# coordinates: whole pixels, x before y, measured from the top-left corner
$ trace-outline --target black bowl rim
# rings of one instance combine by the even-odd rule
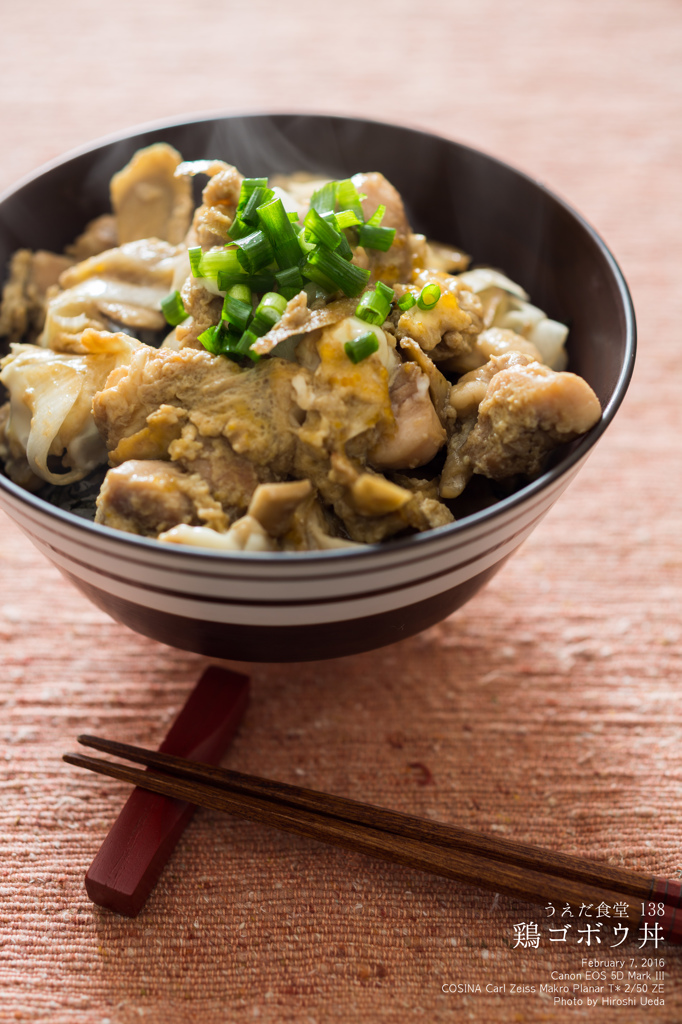
[[[76,158],[111,144],[151,132],[209,121],[248,119],[254,120],[301,117],[342,122],[352,121],[381,128],[406,130],[417,136],[440,140],[503,167],[543,192],[583,227],[604,257],[617,285],[625,318],[626,333],[623,363],[610,400],[603,410],[601,420],[574,445],[573,449],[555,465],[511,495],[488,507],[447,525],[409,536],[376,544],[322,551],[294,552],[225,552],[179,545],[160,545],[157,540],[124,533],[77,516],[47,502],[0,474],[0,486],[36,511],[90,534],[157,554],[173,555],[189,561],[229,562],[262,564],[272,561],[283,564],[346,560],[425,548],[454,535],[464,534],[472,528],[486,524],[525,503],[557,481],[581,461],[596,444],[613,419],[625,396],[633,373],[636,353],[636,322],[632,298],[623,274],[613,254],[599,234],[585,218],[563,198],[533,177],[503,160],[477,148],[431,131],[412,126],[347,115],[300,111],[288,111],[229,113],[215,111],[148,122],[100,138],[68,151],[27,174],[0,195],[0,204],[31,182]]]

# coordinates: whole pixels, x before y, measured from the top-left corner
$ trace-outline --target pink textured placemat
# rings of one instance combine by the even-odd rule
[[[681,12],[675,0],[574,1],[395,4],[253,3],[239,8],[201,0],[192,6],[169,0],[163,10],[123,0],[106,12],[85,0],[37,1],[4,12],[0,48],[1,187],[68,148],[145,120],[204,110],[306,109],[356,113],[425,127],[483,148],[525,169],[571,200],[607,239],[632,286],[640,330],[640,354],[633,384],[617,420],[566,495],[488,588],[448,621],[390,649],[325,663],[251,667],[252,703],[226,765],[672,877],[681,877],[680,651],[682,587],[680,536],[680,202],[682,190]],[[82,730],[156,747],[206,664],[202,659],[155,644],[110,621],[70,587],[3,516],[0,533],[0,728],[5,760],[0,759],[0,1020],[103,1024],[248,1021],[557,1021],[678,1022],[682,1015],[680,950],[658,950],[665,974],[664,1003],[621,1008],[555,1005],[551,974],[585,972],[580,960],[657,955],[630,942],[614,952],[575,931],[565,945],[552,944],[542,910],[199,810],[145,909],[135,921],[120,918],[89,903],[82,878],[128,792],[125,786],[79,773],[59,760]],[[532,922],[538,924],[539,946],[514,944]],[[536,988],[517,995],[512,984]]]

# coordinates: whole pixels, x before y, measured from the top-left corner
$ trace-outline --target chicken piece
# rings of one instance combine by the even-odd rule
[[[349,317],[332,326],[324,329],[316,343],[318,363],[313,375],[294,379],[298,404],[308,414],[298,433],[300,439],[327,452],[345,452],[348,442],[356,441],[353,450],[354,457],[363,457],[382,431],[393,426],[394,421],[389,394],[389,369],[398,361],[381,328],[374,328],[379,344],[378,350],[356,365],[345,353],[345,343],[367,332],[369,324],[354,317]]]
[[[458,422],[477,416],[478,409],[486,394],[488,386],[494,375],[505,369],[515,366],[524,366],[533,361],[531,356],[515,351],[510,351],[502,355],[491,357],[486,363],[463,375],[459,379],[451,388],[449,402]]]
[[[441,496],[448,499],[457,497],[463,491],[473,474],[473,468],[470,462],[462,456],[461,451],[477,421],[479,407],[486,395],[489,384],[495,374],[506,368],[516,365],[526,365],[532,361],[531,357],[518,352],[509,352],[499,357],[493,357],[486,363],[463,375],[451,389],[449,399],[449,432],[447,457],[442,471],[439,490]]]
[[[519,352],[508,352],[504,355],[491,358],[481,366],[460,377],[459,381],[451,387],[447,445],[447,455],[440,477],[439,489],[441,498],[458,498],[473,475],[473,466],[461,455],[462,447],[475,426],[479,407],[495,374],[508,367],[519,363],[524,366],[531,361],[530,357]]]
[[[298,425],[292,378],[302,373],[301,368],[277,358],[265,360],[252,370],[241,370],[224,356],[215,356],[206,351],[157,349],[147,349],[138,353],[124,373],[113,375],[105,389],[96,396],[93,406],[95,419],[110,453],[116,454],[125,438],[128,442],[139,434],[146,435],[148,422],[162,409],[173,409],[181,421],[195,425],[199,437],[210,438],[225,437],[235,450],[259,465],[272,465],[276,472],[287,473],[295,441],[293,431]]]
[[[387,252],[370,249],[366,250],[369,269],[372,275],[371,281],[380,280],[389,285],[410,279],[412,269],[412,251],[410,243],[411,231],[401,196],[392,184],[379,172],[357,173],[352,180],[359,194],[366,196],[361,201],[365,221],[372,216],[381,204],[387,208],[380,226],[397,229],[392,245]]]
[[[140,535],[156,537],[159,533],[179,524],[210,524],[214,529],[225,530],[229,522],[220,505],[211,495],[207,484],[201,476],[184,472],[177,466],[165,461],[149,460],[130,460],[108,471],[97,500],[96,522],[113,528]]]
[[[417,304],[401,314],[397,324],[396,333],[397,338],[409,337],[415,340],[434,362],[438,363],[468,354],[473,350],[477,336],[483,327],[481,303],[477,296],[456,278],[448,274],[423,271],[416,275],[412,286],[408,288],[397,288],[396,293],[399,297],[408,290],[417,296],[427,284],[436,283],[441,289],[440,299],[431,310],[421,310]]]
[[[546,455],[559,444],[573,440],[594,426],[601,416],[600,402],[586,381],[574,374],[555,371],[519,353],[509,353],[505,356],[493,357],[486,366],[462,378],[452,390],[451,402],[457,411],[459,427],[450,439],[448,455],[441,479],[441,496],[456,497],[474,472],[499,481],[517,475],[533,476],[540,472]]]
[[[180,437],[169,444],[168,453],[172,460],[188,472],[197,474],[206,480],[212,494],[232,520],[244,513],[258,484],[262,481],[271,481],[274,475],[269,466],[254,464],[247,455],[237,453],[225,437],[205,437],[192,422],[188,422],[182,428]]]
[[[424,529],[426,513],[410,493],[401,491],[379,474],[366,469],[370,454],[381,437],[390,435],[395,423],[388,382],[401,364],[389,339],[380,328],[373,328],[380,344],[377,351],[356,365],[345,354],[344,343],[368,330],[367,323],[352,317],[324,330],[317,342],[318,366],[307,380],[294,378],[298,404],[307,414],[299,430],[293,475],[311,480],[325,503],[334,509],[352,541],[373,543],[409,528]],[[444,521],[452,520],[448,510],[441,506]],[[430,509],[428,515],[440,516],[439,510]],[[428,382],[425,378],[424,390],[428,401]]]
[[[528,340],[521,335],[509,329],[494,327],[481,332],[476,341],[476,349],[487,360],[494,356],[500,356],[513,351],[522,353],[539,362],[543,361],[537,348]]]
[[[217,245],[223,245],[228,239],[229,229],[234,218],[239,198],[243,176],[232,165],[215,162],[204,170],[212,176],[202,192],[202,204],[195,210],[188,242],[192,245],[199,245],[205,250]]]
[[[425,352],[431,353],[440,345],[444,335],[448,331],[467,327],[471,322],[469,317],[461,310],[456,296],[446,290],[432,309],[424,310],[415,305],[401,314],[397,326],[396,336],[400,339],[408,337],[416,341]]]
[[[146,428],[149,418],[162,409],[175,410],[179,421],[186,422],[188,409],[200,403],[202,395],[206,395],[209,401],[221,393],[229,375],[239,373],[237,366],[226,359],[213,357],[207,352],[157,350],[142,345],[127,367],[111,375],[93,402],[93,412],[97,426],[110,453],[114,452],[124,440],[132,441]],[[131,453],[121,455],[117,462],[135,456]]]
[[[457,355],[443,361],[440,365],[445,372],[459,374],[467,373],[485,364],[494,356],[501,356],[509,352],[519,352],[538,362],[543,362],[540,353],[534,344],[524,337],[512,330],[498,327],[492,327],[484,330],[476,337],[473,347],[470,352]]]
[[[304,371],[296,365],[277,358],[272,358],[256,365],[254,368],[227,374],[220,392],[209,396],[207,386],[203,389],[200,400],[189,407],[189,418],[201,435],[207,437],[224,436],[236,452],[263,469],[268,468],[274,476],[284,477],[290,473],[301,415],[292,381]]]
[[[210,178],[202,193],[203,204],[197,208],[186,243],[191,246],[199,245],[206,251],[224,246],[234,217],[241,189],[242,175],[232,166],[221,161],[195,161],[180,165],[176,174],[190,175],[200,173],[208,174]],[[218,292],[217,283],[207,278],[198,279],[192,276],[188,261],[184,267],[184,273],[177,274],[173,287],[180,291],[185,309],[190,316],[175,329],[173,337],[166,343],[176,349],[190,348],[199,349],[204,348],[198,338],[206,330],[220,321],[224,296]]]
[[[510,367],[495,375],[479,408],[478,420],[463,449],[463,453],[472,463],[474,471],[493,479],[502,479],[516,474],[535,475],[540,471],[544,457],[556,445],[573,440],[586,432],[597,423],[601,415],[599,400],[585,380],[572,373],[554,371],[535,361],[525,366]]]
[[[189,317],[175,328],[175,342],[173,346],[178,349],[191,348],[201,351],[206,351],[199,340],[199,335],[219,322],[221,318],[223,303],[223,297],[206,288],[204,279],[198,279],[188,274],[180,291],[184,307]]]
[[[44,326],[47,295],[57,284],[61,273],[71,265],[72,260],[68,257],[41,250],[34,252],[23,248],[14,253],[10,262],[8,281],[4,285],[0,307],[0,337],[6,337],[9,342],[34,341]]]
[[[115,248],[118,244],[118,239],[116,225],[116,218],[111,214],[104,214],[90,221],[82,233],[65,250],[66,254],[77,262],[85,260],[107,250]]]
[[[137,151],[128,164],[112,177],[110,185],[111,202],[115,217],[118,241],[121,245],[135,240],[157,238],[177,245],[183,240],[189,227],[193,206],[190,181],[185,177],[174,174],[182,159],[177,151],[165,143],[158,143]]]
[[[446,442],[447,436],[435,410],[429,392],[429,379],[413,361],[398,366],[390,382],[389,393],[395,423],[390,432],[383,433],[368,455],[368,463],[376,469],[383,470],[411,469],[427,464]]]
[[[400,340],[400,351],[406,359],[415,363],[426,376],[429,382],[429,391],[432,403],[441,424],[445,427],[451,417],[451,412],[449,402],[451,383],[423,350],[413,339],[405,337]]]
[[[412,268],[414,273],[418,273],[424,270],[453,274],[465,271],[470,262],[470,257],[457,248],[428,239],[422,234],[410,234],[409,241],[412,254]]]
[[[523,288],[500,272],[491,268],[479,267],[461,274],[458,279],[478,295],[482,303],[484,326],[511,330],[527,339],[540,354],[540,361],[556,370],[564,370],[567,364],[565,344],[568,333],[567,326],[547,317],[543,311],[530,303],[528,295]]]
[[[227,358],[188,348],[179,351],[146,349],[138,353],[125,372],[113,374],[93,403],[93,413],[114,465],[131,458],[168,458],[187,471],[199,474],[208,484],[212,494],[232,517],[245,511],[257,484],[288,476],[293,464],[300,413],[297,405],[292,379],[306,373],[301,367],[276,358],[263,361],[250,370],[241,370]]]

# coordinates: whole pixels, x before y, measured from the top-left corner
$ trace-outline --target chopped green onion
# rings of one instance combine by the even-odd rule
[[[206,350],[215,355],[224,355],[239,362],[241,356],[246,355],[253,361],[258,361],[258,355],[250,351],[250,346],[257,340],[257,336],[247,329],[241,335],[232,333],[227,327],[225,321],[221,321],[221,323],[209,328],[200,334],[198,339]]]
[[[380,226],[386,211],[385,204],[380,204],[374,214],[365,222],[369,226],[378,227]]]
[[[200,269],[200,264],[203,253],[201,246],[195,246],[188,249],[188,255],[192,274],[196,277],[202,276]]]
[[[306,262],[302,268],[302,272],[305,277],[314,284],[317,290],[317,294],[321,294],[326,297],[330,294],[339,290],[339,286],[318,266],[313,263]],[[314,248],[313,252],[317,251]],[[309,299],[309,305],[311,300]]]
[[[219,272],[237,272],[241,269],[238,257],[238,251],[234,248],[221,248],[202,253],[199,263],[199,276],[217,279]]]
[[[306,240],[306,234],[304,226],[302,224],[299,228],[297,235],[297,240],[301,255],[307,257],[316,247],[316,243]]]
[[[253,231],[253,225],[246,223],[240,214],[236,214],[228,231],[228,233],[232,241],[236,241],[241,238],[244,237]]]
[[[365,359],[379,349],[379,340],[374,332],[368,331],[356,338],[344,344],[344,350],[349,359],[355,364],[357,364]]]
[[[335,214],[335,220],[337,228],[341,230],[356,226],[362,223],[362,221],[354,211],[346,209],[348,210],[341,210]]]
[[[374,325],[381,325],[386,319],[390,311],[391,303],[394,297],[394,291],[382,282],[377,282],[375,288],[364,293],[355,311],[355,316]]]
[[[416,298],[412,292],[408,291],[398,300],[398,306],[402,311],[406,311],[416,305]]]
[[[252,233],[257,222],[256,209],[258,204],[264,202],[266,197],[275,195],[267,186],[267,178],[262,177],[258,178],[243,178],[235,216],[229,231],[230,236],[234,242]]]
[[[310,200],[310,208],[315,210],[320,215],[334,211],[336,200],[337,182],[333,181],[329,181],[314,192]]]
[[[245,274],[241,269],[241,264],[238,273],[225,272],[219,272],[217,280],[218,290],[222,292],[228,292],[233,285],[239,284],[248,286],[251,291],[259,293],[274,289],[275,283],[275,275],[268,272],[256,274]]]
[[[182,299],[179,292],[176,290],[160,301],[161,310],[168,324],[173,327],[177,326],[185,320],[189,315],[185,309]]]
[[[248,201],[241,214],[242,219],[247,223],[255,226],[258,222],[258,208],[273,199],[274,193],[272,189],[257,186],[251,194]]]
[[[349,178],[337,182],[336,195],[337,206],[339,210],[352,210],[356,215],[360,223],[364,221],[364,216],[361,203],[361,198],[352,180]]]
[[[291,267],[276,272],[275,275],[279,288],[281,294],[288,300],[292,298],[296,295],[303,289],[304,283],[302,275],[298,267]]]
[[[309,280],[304,285],[303,289],[307,296],[307,304],[308,308],[312,307],[314,303],[320,300],[326,300],[329,292],[335,290],[333,284],[330,283],[331,287],[326,289],[313,280]]]
[[[358,244],[364,247],[379,250],[386,252],[390,248],[393,243],[396,232],[396,228],[380,227],[371,225],[368,223],[357,226]]]
[[[345,260],[335,252],[329,250],[322,246],[318,246],[309,254],[303,269],[304,275],[327,287],[324,281],[320,279],[320,275],[332,283],[331,290],[340,289],[348,296],[358,296],[366,286],[370,276],[370,270],[361,268]]]
[[[382,280],[378,280],[375,285],[376,292],[383,296],[386,301],[389,305],[393,302],[395,295],[394,289],[387,285]]]
[[[346,237],[342,233],[341,240],[338,247],[335,251],[340,256],[348,262],[352,261],[353,255],[353,251]]]
[[[280,269],[285,269],[296,266],[301,260],[301,253],[296,230],[288,216],[281,199],[274,198],[259,207],[257,212],[262,231],[267,238],[274,252],[274,256]]]
[[[240,193],[236,210],[237,214],[242,214],[248,203],[252,194],[256,189],[260,188],[264,189],[268,187],[268,179],[265,177],[257,178],[244,178],[241,184]]]
[[[298,286],[299,292],[303,287],[303,279],[299,267],[291,267],[276,272],[275,277],[280,287],[293,287]]]
[[[441,290],[439,284],[432,282],[425,285],[416,301],[419,308],[423,310],[430,310],[434,308],[441,296]]]
[[[225,298],[222,313],[223,319],[240,331],[245,331],[252,317],[253,311],[250,289],[243,285],[237,284],[231,288]]]
[[[286,302],[282,302],[282,296],[274,292],[269,292],[263,296],[259,305],[260,306],[264,305],[270,307],[279,311],[280,315],[283,313],[286,307]]]
[[[338,222],[338,217],[333,213],[324,214],[324,221],[328,222],[339,234],[339,242],[335,249],[338,254],[348,261],[352,260],[353,252],[351,247],[343,231]],[[355,216],[351,211],[347,211],[355,221]]]
[[[261,336],[267,333],[280,319],[287,305],[287,300],[282,294],[268,291],[262,298],[253,316],[250,329],[256,336]]]
[[[218,350],[216,342],[216,336],[220,329],[220,325],[216,325],[210,327],[202,332],[198,337],[198,339],[204,347],[205,349],[214,354],[218,354]]]
[[[270,242],[262,230],[257,230],[238,241],[237,255],[240,265],[249,273],[256,273],[268,266],[274,260],[274,252]]]
[[[228,290],[228,295],[244,303],[251,303],[252,300],[251,289],[246,282],[235,282]]]
[[[197,337],[203,347],[214,355],[225,354],[229,347],[230,341],[228,332],[222,321],[220,323],[205,330]]]
[[[240,355],[247,355],[252,361],[257,362],[260,357],[256,353],[252,352],[252,345],[257,341],[259,336],[250,329],[247,329],[235,345],[234,352]]]
[[[307,213],[304,222],[305,236],[306,240],[321,244],[332,250],[337,248],[340,244],[343,237],[336,229],[329,220],[321,216],[315,208],[311,207]]]
[[[287,211],[288,218],[293,224],[297,224],[299,220],[299,213],[291,211]]]

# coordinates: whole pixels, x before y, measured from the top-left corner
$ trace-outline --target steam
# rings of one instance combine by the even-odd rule
[[[80,233],[91,218],[110,210],[109,181],[139,149],[163,140],[176,148],[185,160],[222,159],[249,176],[284,174],[303,171],[322,177],[347,177],[362,171],[381,171],[402,195],[412,229],[470,252],[475,263],[499,267],[521,284],[558,320],[564,311],[556,308],[557,289],[550,266],[556,267],[556,218],[559,205],[527,178],[478,153],[426,133],[351,118],[308,115],[267,114],[200,118],[180,124],[156,125],[65,159],[20,185],[0,203],[0,264],[5,268],[12,252],[19,247],[44,248],[59,252]],[[195,179],[197,204],[204,180]]]

